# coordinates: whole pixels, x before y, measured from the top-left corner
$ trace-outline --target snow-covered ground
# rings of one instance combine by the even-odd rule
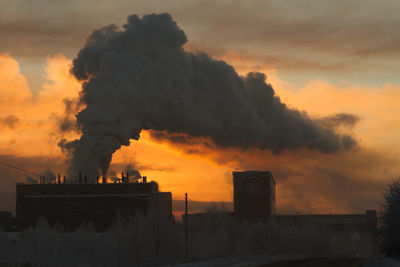
[[[400,261],[382,256],[378,256],[376,257],[364,259],[361,262],[361,266],[364,267],[380,267],[378,266],[387,267],[400,267]]]
[[[358,235],[349,235],[333,238],[325,232],[310,228],[305,228],[300,231],[296,228],[274,226],[270,229],[264,224],[256,224],[236,223],[217,214],[211,216],[198,225],[192,224],[189,233],[189,253],[187,261],[184,255],[184,228],[182,224],[175,224],[170,221],[160,222],[150,218],[134,218],[130,222],[117,224],[107,232],[100,233],[96,232],[89,226],[82,227],[71,234],[58,227],[51,228],[44,222],[39,223],[35,229],[28,229],[20,233],[0,233],[0,262],[35,262],[39,266],[45,267],[94,266],[98,267],[144,265],[163,266],[252,266],[263,265],[281,260],[297,259],[317,256],[326,258],[335,257],[353,257],[359,258],[372,257],[377,254],[377,247]],[[363,266],[369,267],[376,266],[399,266],[398,262],[382,257],[361,259]]]
[[[211,260],[207,260],[195,262],[191,262],[172,265],[166,265],[164,266],[185,267],[229,267],[227,266],[236,267],[261,266],[269,266],[267,265],[273,262],[275,266],[279,263],[286,267],[291,266],[296,266],[300,261],[303,265],[308,262],[310,267],[312,264],[316,262],[323,264],[324,261],[328,263],[326,266],[335,266],[342,267],[342,264],[347,261],[353,263],[357,263],[356,266],[365,267],[400,267],[400,261],[381,256],[378,256],[370,258],[350,258],[328,257],[313,255],[276,255],[272,256],[256,255],[251,256],[233,257],[220,258]]]

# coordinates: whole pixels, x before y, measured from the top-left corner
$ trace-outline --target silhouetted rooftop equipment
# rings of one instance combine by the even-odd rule
[[[61,183],[60,178],[53,182],[46,183],[46,177],[40,177],[41,184],[17,184],[17,200],[16,211],[17,219],[20,223],[22,228],[35,224],[40,217],[46,218],[50,225],[54,225],[58,222],[64,225],[69,229],[74,229],[84,222],[92,222],[97,230],[102,230],[110,226],[118,216],[126,217],[138,214],[154,214],[158,216],[172,217],[172,194],[169,192],[159,192],[157,182],[147,182],[145,178],[143,183],[128,183],[128,179],[122,174],[122,178],[121,182],[111,183],[104,182],[107,180],[103,177],[103,183],[87,183],[87,177],[82,181],[81,173],[77,182],[69,181],[66,183]]]

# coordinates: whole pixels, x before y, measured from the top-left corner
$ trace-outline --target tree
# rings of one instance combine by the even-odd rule
[[[388,185],[384,194],[384,211],[382,219],[382,247],[383,251],[387,256],[395,258],[400,259],[400,178],[398,178]]]

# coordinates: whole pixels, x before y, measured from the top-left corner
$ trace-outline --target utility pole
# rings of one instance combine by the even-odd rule
[[[188,259],[188,202],[187,193],[185,193],[185,258]]]

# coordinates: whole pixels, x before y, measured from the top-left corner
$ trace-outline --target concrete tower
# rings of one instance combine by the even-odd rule
[[[275,200],[275,187],[276,183],[272,175],[269,171],[241,171],[239,172],[233,172],[234,194],[234,214],[237,218],[249,221],[265,221],[276,215]]]

